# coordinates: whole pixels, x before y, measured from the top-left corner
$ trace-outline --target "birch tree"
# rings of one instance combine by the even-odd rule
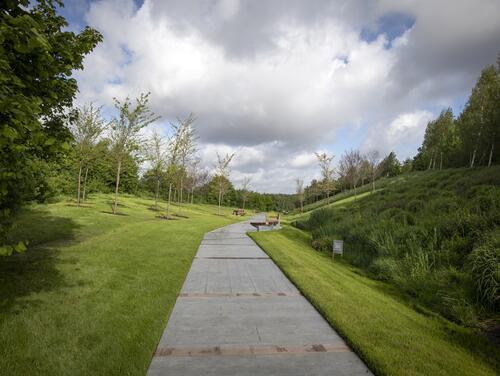
[[[227,181],[229,180],[230,168],[230,164],[236,153],[226,154],[223,158],[217,151],[217,163],[215,166],[215,175],[218,180],[218,215],[222,214],[221,213],[221,206],[224,194],[227,188]]]
[[[334,188],[334,181],[333,177],[334,173],[334,168],[332,167],[332,163],[335,155],[329,155],[325,153],[315,153],[320,167],[321,173],[323,179],[322,183],[323,191],[325,192],[327,199],[327,205],[329,202],[330,193]]]
[[[74,138],[78,164],[77,191],[77,205],[79,208],[82,197],[81,193],[82,181],[82,172],[85,170],[84,178],[85,184],[87,179],[89,164],[95,154],[94,151],[97,142],[99,138],[107,128],[107,125],[104,121],[101,114],[101,107],[95,107],[92,102],[76,110],[76,120],[69,126]]]
[[[297,180],[296,178],[296,191],[297,197],[300,203],[300,208],[302,214],[303,212],[304,194],[304,182],[303,180],[298,178]]]
[[[124,158],[128,155],[138,156],[143,146],[143,140],[140,134],[142,129],[158,119],[150,109],[148,104],[149,100],[149,93],[143,94],[136,98],[135,106],[128,97],[123,101],[114,98],[115,105],[120,115],[112,122],[110,135],[111,147],[111,152],[114,158],[116,165],[116,173],[115,192],[113,208],[113,214],[117,214],[118,199],[120,180],[120,175],[122,171],[122,165]]]

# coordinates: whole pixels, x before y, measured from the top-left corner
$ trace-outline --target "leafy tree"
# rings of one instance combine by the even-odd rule
[[[59,158],[66,153],[69,148],[70,135],[65,125],[68,118],[68,110],[71,106],[77,90],[76,80],[71,77],[74,70],[82,69],[83,58],[101,41],[102,37],[98,32],[88,27],[78,34],[65,30],[67,23],[64,17],[56,14],[56,5],[63,5],[60,1],[40,0],[31,5],[29,0],[7,0],[0,3],[0,178],[0,242],[4,241],[6,232],[16,211],[37,189],[33,182],[37,172],[36,168],[43,161],[47,162]],[[13,247],[3,247],[0,253],[4,254],[12,252]]]
[[[382,161],[380,164],[381,174],[381,176],[391,177],[399,175],[401,172],[401,165],[394,152],[390,152]]]
[[[352,149],[344,153],[340,161],[339,170],[341,177],[348,183],[350,187],[354,189],[355,197],[357,193],[356,189],[361,176],[361,167],[363,160],[359,151]]]
[[[149,94],[142,94],[137,98],[135,107],[128,97],[122,102],[115,98],[115,106],[119,112],[119,117],[111,123],[111,132],[110,136],[111,144],[111,152],[114,158],[116,165],[116,172],[115,193],[113,209],[113,213],[117,214],[118,197],[120,182],[120,177],[122,170],[124,159],[129,156],[137,157],[143,145],[140,131],[145,127],[158,119],[150,109],[148,105],[149,98]]]
[[[316,157],[317,157],[321,172],[322,178],[322,186],[327,198],[327,203],[329,203],[330,192],[334,189],[334,178],[333,180],[334,169],[332,166],[333,158],[334,160],[334,155],[328,155],[325,153],[315,153]]]
[[[166,162],[166,156],[164,148],[164,141],[162,137],[154,130],[153,135],[152,135],[148,146],[147,157],[151,164],[151,170],[150,170],[154,177],[155,183],[155,209],[158,210],[158,202],[160,190],[160,183],[162,179],[163,172]]]
[[[76,110],[76,120],[70,125],[70,129],[73,135],[78,165],[77,192],[77,206],[79,206],[82,198],[81,191],[82,173],[85,168],[84,183],[85,187],[88,175],[89,164],[96,155],[95,147],[98,139],[106,129],[107,125],[102,118],[101,113],[101,107],[96,107],[91,103]]]
[[[469,158],[469,166],[473,167],[478,164],[487,165],[489,166],[496,161],[494,153],[500,147],[499,143],[498,132],[500,124],[500,67],[489,66],[483,70],[476,85],[473,89],[465,108],[458,120],[458,130],[463,146],[462,155]]]

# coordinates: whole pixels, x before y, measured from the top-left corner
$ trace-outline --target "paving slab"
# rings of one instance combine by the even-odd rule
[[[151,363],[148,375],[352,375],[372,375],[367,367],[346,344],[265,253],[245,233],[254,230],[247,221],[227,226],[206,234],[201,243]],[[262,221],[262,216],[253,220]]]

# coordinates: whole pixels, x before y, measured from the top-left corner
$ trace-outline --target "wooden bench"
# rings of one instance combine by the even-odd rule
[[[280,216],[279,214],[276,216],[266,216],[266,221],[262,222],[250,222],[251,225],[257,229],[257,231],[260,231],[260,227],[269,227],[272,229],[277,226],[280,225]]]
[[[233,215],[240,216],[244,216],[245,214],[245,210],[243,209],[234,209],[233,211]]]

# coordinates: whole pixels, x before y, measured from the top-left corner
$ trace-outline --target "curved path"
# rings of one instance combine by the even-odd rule
[[[227,226],[207,233],[202,241],[149,368],[148,375],[218,376],[233,375],[372,375],[364,363],[355,355],[338,335],[260,248],[245,233],[254,230],[247,221]]]

